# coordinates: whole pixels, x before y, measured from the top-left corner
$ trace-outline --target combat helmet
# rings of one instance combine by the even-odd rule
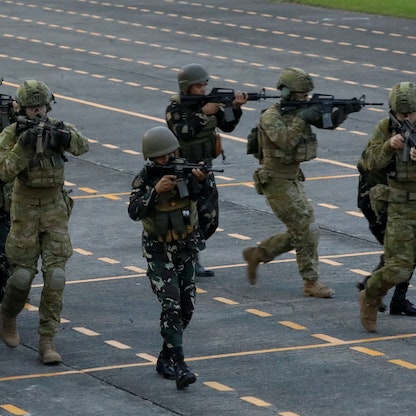
[[[389,96],[389,105],[390,109],[394,112],[403,113],[411,113],[416,111],[416,84],[409,82],[402,82],[395,85],[391,90]]]
[[[313,81],[310,75],[303,70],[299,68],[293,67],[287,67],[281,74],[277,82],[277,89],[282,91],[282,98],[287,98],[290,94],[295,93],[307,93],[313,90],[314,86]]]
[[[51,111],[50,103],[55,99],[49,88],[44,82],[35,80],[27,80],[17,88],[16,95],[16,100],[21,108],[28,107],[36,107],[44,105],[48,106],[47,107],[47,111]]]
[[[195,84],[206,83],[209,79],[209,75],[205,68],[200,65],[195,63],[191,63],[181,68],[181,69],[178,75],[178,81],[179,89],[181,93],[186,94],[190,86]]]
[[[180,147],[179,143],[175,135],[167,127],[160,126],[154,127],[146,131],[143,137],[142,142],[142,151],[144,159],[149,159],[165,155],[175,151]]]

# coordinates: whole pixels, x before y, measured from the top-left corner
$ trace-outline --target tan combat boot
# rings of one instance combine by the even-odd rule
[[[17,331],[16,318],[7,318],[2,312],[0,306],[0,336],[3,341],[8,347],[13,348],[17,347],[20,342],[20,337]]]
[[[379,302],[367,298],[365,289],[359,292],[360,317],[360,320],[362,325],[368,332],[372,333],[376,332],[376,326],[377,314],[379,306]]]
[[[39,348],[39,356],[41,360],[44,364],[59,364],[61,361],[61,355],[54,350],[53,342],[53,338],[51,337],[42,336],[40,337]]]
[[[256,282],[257,274],[256,276],[258,265],[262,261],[262,257],[260,251],[258,247],[250,247],[243,250],[243,257],[247,263],[247,277],[250,284],[254,285]]]
[[[304,283],[304,295],[307,296],[315,297],[320,298],[331,298],[335,293],[335,291],[331,289],[324,284],[317,280],[314,281],[310,280],[305,280]]]

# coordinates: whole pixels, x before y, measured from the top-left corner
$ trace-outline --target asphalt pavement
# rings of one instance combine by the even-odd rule
[[[75,201],[70,227],[74,253],[68,264],[62,324],[55,343],[64,360],[60,366],[46,367],[38,361],[37,311],[42,285],[41,272],[35,279],[28,304],[17,320],[22,343],[14,350],[0,344],[0,415],[65,416],[176,416],[356,416],[413,415],[416,411],[414,398],[416,359],[415,318],[379,313],[377,334],[368,334],[360,325],[356,284],[376,266],[382,251],[356,206],[358,172],[355,166],[375,124],[388,114],[388,91],[397,82],[415,80],[415,21],[258,0],[220,1],[144,0],[139,2],[72,0],[30,2],[0,0],[0,74],[4,79],[0,92],[13,95],[18,85],[26,79],[44,80],[57,98],[50,115],[75,124],[90,140],[90,152],[80,157],[67,157],[66,185]],[[181,391],[155,373],[155,361],[162,344],[158,326],[160,308],[147,279],[140,244],[141,224],[131,221],[126,212],[132,179],[143,164],[140,139],[148,128],[164,124],[164,112],[170,96],[177,92],[176,75],[181,67],[194,61],[203,65],[211,75],[209,86],[273,94],[280,71],[289,66],[301,67],[312,75],[316,92],[344,99],[365,95],[368,102],[384,102],[383,106],[366,106],[334,131],[318,130],[319,158],[303,164],[305,186],[321,230],[319,251],[321,279],[337,292],[333,299],[305,298],[293,251],[260,266],[257,285],[248,285],[242,250],[285,228],[253,187],[252,174],[259,162],[246,153],[246,135],[257,122],[261,110],[272,104],[273,100],[246,103],[241,121],[233,133],[222,135],[226,159],[217,158],[215,165],[225,171],[216,175],[220,194],[220,226],[201,255],[204,266],[215,271],[215,277],[199,278],[196,311],[184,339],[187,362],[199,377],[196,383]],[[414,286],[408,291],[409,300],[416,300]]]

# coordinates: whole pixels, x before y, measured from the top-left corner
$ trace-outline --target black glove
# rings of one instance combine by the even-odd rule
[[[64,123],[62,122],[58,122],[55,129],[51,129],[50,133],[51,139],[51,146],[54,147],[59,148],[57,147],[69,148],[71,139],[71,132],[65,128]]]
[[[26,148],[35,148],[36,146],[38,132],[36,128],[30,128],[23,132],[19,137],[17,141],[20,145]]]
[[[309,124],[315,125],[320,123],[322,119],[322,112],[319,106],[318,105],[314,105],[312,106],[311,106],[301,110],[297,113],[297,117],[300,118]]]
[[[351,99],[357,101],[356,103],[349,103],[345,106],[344,111],[345,114],[356,113],[354,112],[359,112],[362,108],[361,104],[359,104],[358,100],[355,97]]]

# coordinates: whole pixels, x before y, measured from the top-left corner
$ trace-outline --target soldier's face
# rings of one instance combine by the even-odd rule
[[[170,159],[175,157],[175,152],[171,152],[171,153],[164,155],[156,157],[153,160],[155,164],[163,165],[167,165],[165,164],[169,163]]]
[[[201,83],[197,84],[194,84],[190,86],[189,90],[189,94],[192,95],[205,95],[206,93],[206,88],[208,83]]]
[[[405,120],[409,120],[411,124],[416,124],[416,112],[404,113],[396,112],[395,115],[397,119],[397,120],[401,121],[401,122]]]
[[[295,100],[304,101],[308,99],[308,93],[300,92],[297,92],[293,93],[293,100]]]
[[[26,114],[27,115],[29,119],[34,119],[39,116],[45,116],[47,112],[47,106],[45,105],[40,105],[42,106],[31,107],[27,107],[25,108]]]

